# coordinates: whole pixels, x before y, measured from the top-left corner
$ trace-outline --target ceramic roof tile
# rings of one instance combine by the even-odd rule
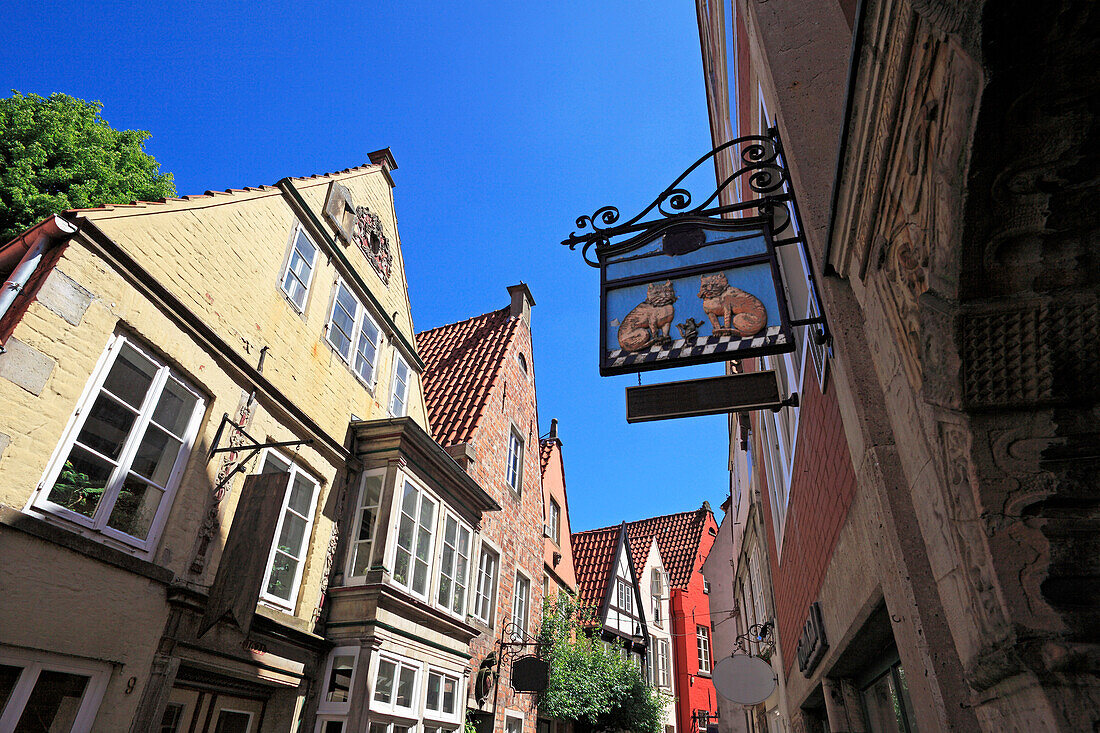
[[[556,440],[552,438],[540,439],[540,474],[544,477]]]
[[[691,578],[706,518],[710,508],[705,506],[696,510],[660,516],[626,523],[627,535],[636,575],[641,578],[652,540],[656,539],[659,552],[669,578],[670,587],[686,588]]]
[[[474,434],[493,385],[498,375],[519,320],[509,316],[509,307],[423,332],[416,335],[417,349],[426,365],[422,377],[425,400],[433,436],[440,445],[447,446],[469,442]]]
[[[573,557],[577,580],[579,605],[583,608],[599,609],[602,604],[615,559],[615,552],[618,546],[620,526],[612,527],[571,534]]]

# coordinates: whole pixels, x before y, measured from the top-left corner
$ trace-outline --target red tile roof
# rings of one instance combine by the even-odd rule
[[[709,505],[705,504],[700,509],[625,523],[636,576],[641,578],[652,540],[656,538],[659,552],[669,578],[670,587],[686,588],[690,581],[699,547],[702,530],[710,513]],[[592,530],[597,532],[606,530]]]
[[[423,332],[416,335],[417,349],[426,365],[422,378],[426,406],[433,437],[440,445],[447,446],[470,441],[476,429],[492,387],[499,373],[519,319],[509,316],[509,307]]]
[[[558,440],[551,438],[540,439],[540,474],[544,477],[554,446]]]
[[[606,528],[571,534],[573,557],[578,586],[578,600],[581,607],[598,611],[602,604],[615,561],[615,552],[618,547],[621,526]]]

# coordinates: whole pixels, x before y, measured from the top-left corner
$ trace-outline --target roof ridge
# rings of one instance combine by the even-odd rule
[[[505,307],[469,317],[452,323],[444,324],[420,331],[416,333],[417,336],[430,333],[441,329],[453,327],[473,320],[504,311],[509,310],[510,306]]]

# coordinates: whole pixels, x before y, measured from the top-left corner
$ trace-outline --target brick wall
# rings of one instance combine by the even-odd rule
[[[691,577],[686,588],[672,589],[672,623],[675,666],[675,684],[677,729],[686,732],[697,730],[691,718],[695,710],[706,710],[717,714],[717,697],[709,674],[700,675],[697,645],[697,625],[713,627],[711,615],[711,597],[704,592],[704,578],[701,569],[713,545],[717,531],[717,525],[712,514],[708,514],[703,527]],[[719,611],[729,607],[719,604]],[[711,633],[713,664],[713,633]],[[712,528],[716,534],[709,533]]]
[[[502,511],[486,513],[480,534],[501,549],[502,556],[494,627],[490,629],[474,621],[484,632],[471,643],[471,668],[476,670],[482,659],[494,649],[505,625],[510,622],[516,570],[521,569],[531,582],[529,636],[537,635],[543,600],[543,498],[539,455],[537,410],[530,329],[522,322],[516,329],[471,442],[476,456],[467,471],[502,507]],[[524,713],[524,731],[535,733],[537,717],[533,695],[512,693],[508,665],[504,665],[499,683],[497,730],[503,730],[505,709],[512,709]],[[524,440],[522,491],[518,496],[506,482],[509,437],[514,426]],[[523,354],[530,371],[525,373],[517,358],[518,352]]]
[[[756,477],[760,482],[768,540],[767,545],[773,585],[779,637],[784,656],[785,674],[789,675],[796,657],[795,650],[811,604],[816,599],[854,495],[856,483],[835,391],[829,389],[828,379],[824,395],[811,368],[809,364],[800,395],[801,402],[794,465],[782,546],[778,548],[773,506],[762,459],[755,461]]]

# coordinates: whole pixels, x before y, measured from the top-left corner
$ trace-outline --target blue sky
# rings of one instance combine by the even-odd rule
[[[597,2],[507,3],[398,2],[354,3],[22,3],[6,8],[8,42],[0,50],[0,69],[6,88],[46,95],[55,91],[104,102],[103,116],[116,128],[150,130],[147,149],[175,178],[180,194],[272,183],[283,177],[334,171],[364,163],[370,151],[389,146],[398,162],[396,204],[416,329],[422,330],[505,306],[507,285],[527,281],[536,301],[533,317],[540,428],[545,433],[552,417],[559,418],[574,531],[698,507],[707,498],[716,509],[728,492],[726,420],[716,417],[626,425],[623,392],[638,376],[598,376],[598,272],[558,243],[573,230],[575,217],[614,203],[629,217],[710,147],[695,11],[691,2],[601,0]],[[644,384],[722,372],[714,366],[643,374]]]

